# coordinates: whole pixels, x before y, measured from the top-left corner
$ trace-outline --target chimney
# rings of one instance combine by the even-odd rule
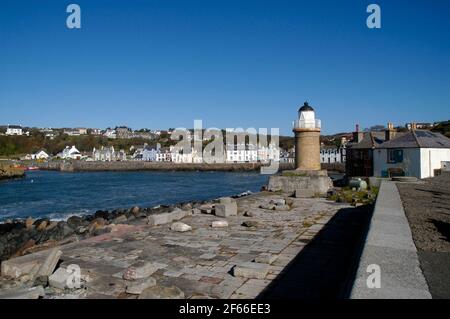
[[[396,131],[394,127],[392,122],[388,122],[387,125],[387,129],[385,131],[385,141],[388,141],[394,138],[396,134]]]
[[[360,132],[359,128],[359,124],[356,124],[356,129],[354,133],[353,131],[353,143],[359,143],[361,142],[363,138],[363,134],[365,133],[361,132]]]

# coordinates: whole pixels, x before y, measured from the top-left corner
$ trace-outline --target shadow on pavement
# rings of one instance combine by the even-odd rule
[[[355,208],[345,208],[338,211],[322,229],[303,249],[284,270],[257,298],[262,299],[338,299],[348,297],[354,278],[373,209],[372,204]]]

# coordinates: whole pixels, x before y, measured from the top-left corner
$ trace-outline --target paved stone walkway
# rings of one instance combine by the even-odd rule
[[[79,265],[87,288],[77,291],[53,291],[47,287],[46,297],[118,298],[134,298],[138,296],[125,293],[127,285],[131,283],[122,278],[124,271],[129,267],[151,262],[159,269],[151,275],[156,281],[157,286],[176,286],[184,293],[185,298],[256,298],[276,278],[285,271],[286,267],[304,248],[307,244],[340,209],[349,208],[348,204],[336,203],[317,198],[307,199],[288,198],[280,194],[264,192],[238,199],[238,215],[227,217],[228,227],[222,228],[211,228],[212,221],[224,219],[216,216],[197,212],[180,220],[193,228],[187,232],[170,231],[170,224],[152,226],[139,224],[133,225],[118,225],[113,233],[93,237],[84,241],[60,247],[63,252],[61,267],[66,267],[71,264]],[[252,278],[235,277],[234,267],[247,267],[249,261],[268,271]],[[273,201],[286,199],[292,209],[286,211],[281,211],[258,208]],[[256,226],[247,227],[242,224],[249,221],[256,222]],[[252,273],[253,269],[243,269]]]

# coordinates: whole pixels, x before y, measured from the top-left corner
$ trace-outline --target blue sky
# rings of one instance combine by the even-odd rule
[[[351,0],[341,1],[324,1],[176,0],[147,1],[141,0],[3,1],[0,6],[0,123],[58,127],[69,126],[103,127],[121,125],[142,128],[192,127],[194,119],[202,119],[205,127],[278,127],[283,134],[291,134],[291,125],[299,105],[308,100],[316,109],[317,117],[321,119],[324,133],[351,131],[357,122],[363,127],[392,121],[398,125],[410,121],[432,121],[449,119],[450,112],[450,0],[370,1]],[[66,27],[66,6],[71,3],[79,4],[82,11],[82,29],[72,31]],[[382,12],[382,28],[377,30],[366,28],[366,6],[371,3],[380,4]]]

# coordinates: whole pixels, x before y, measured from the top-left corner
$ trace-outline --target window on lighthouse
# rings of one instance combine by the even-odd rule
[[[300,127],[309,128],[314,128],[315,126],[315,116],[314,111],[301,111],[299,115],[299,121]]]

